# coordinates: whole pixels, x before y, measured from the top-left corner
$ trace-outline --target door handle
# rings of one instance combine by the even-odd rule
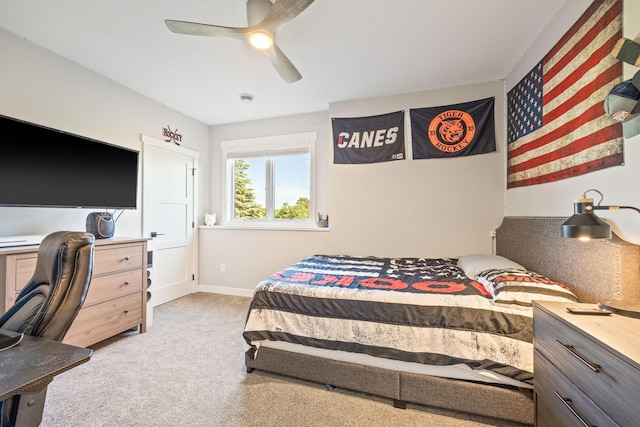
[[[150,234],[152,238],[159,236],[164,235],[163,233],[159,233],[154,231],[150,233]]]

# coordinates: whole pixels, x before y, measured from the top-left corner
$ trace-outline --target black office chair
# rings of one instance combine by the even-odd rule
[[[39,247],[35,271],[31,279],[20,292],[15,303],[0,319],[0,328],[55,341],[61,342],[83,304],[89,285],[93,266],[94,236],[89,233],[81,232],[59,231],[45,237]],[[0,427],[19,426],[36,426],[40,424],[46,395],[47,383],[42,389],[31,393],[21,394],[0,402]]]

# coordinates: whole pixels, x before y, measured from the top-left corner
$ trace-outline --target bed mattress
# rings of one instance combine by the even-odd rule
[[[290,351],[313,351],[330,358],[357,358],[359,363],[385,364],[399,370],[429,370],[433,375],[492,383],[531,387],[533,373],[532,310],[495,305],[490,294],[482,285],[466,276],[453,259],[390,258],[315,255],[303,260],[259,283],[254,293],[244,331],[247,355],[254,358],[261,345],[273,346]]]

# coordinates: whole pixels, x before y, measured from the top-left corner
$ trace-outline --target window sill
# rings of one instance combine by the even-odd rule
[[[218,224],[220,225],[208,226],[202,225],[198,226],[199,229],[210,230],[255,230],[288,231],[299,231],[322,232],[327,232],[331,229],[328,227],[320,227],[313,225],[304,225],[291,226],[285,225],[263,224],[252,225],[242,224]]]

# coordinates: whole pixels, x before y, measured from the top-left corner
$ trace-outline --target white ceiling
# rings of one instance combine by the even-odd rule
[[[254,50],[241,40],[180,35],[170,32],[164,23],[165,18],[229,26],[246,26],[246,0],[0,0],[0,27],[201,122],[211,125],[327,110],[330,102],[375,97],[498,80],[506,76],[566,0],[317,0],[278,32],[276,42],[303,75],[302,80],[288,85],[279,77],[264,54]],[[240,93],[249,93],[255,96],[253,103],[243,103],[239,97]]]

